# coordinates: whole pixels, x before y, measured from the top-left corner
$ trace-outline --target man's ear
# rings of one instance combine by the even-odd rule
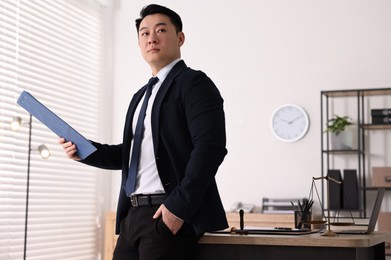
[[[185,36],[183,32],[179,32],[178,35],[178,46],[182,46],[184,44],[185,40]]]

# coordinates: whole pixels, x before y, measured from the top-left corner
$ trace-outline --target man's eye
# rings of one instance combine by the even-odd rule
[[[147,32],[143,32],[139,35],[142,36],[148,36],[150,34]]]
[[[159,29],[158,31],[157,29],[157,33],[165,32],[167,30],[163,29]]]

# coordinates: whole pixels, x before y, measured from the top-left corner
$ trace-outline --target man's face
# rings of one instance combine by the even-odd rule
[[[138,36],[139,46],[143,57],[151,67],[154,75],[162,68],[174,60],[180,57],[180,47],[184,41],[184,34],[181,32],[177,33],[175,28],[168,16],[161,14],[153,14],[145,17],[141,22]]]

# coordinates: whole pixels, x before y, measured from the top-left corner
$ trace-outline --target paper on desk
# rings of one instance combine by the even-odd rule
[[[54,132],[57,136],[65,138],[68,141],[72,141],[77,147],[77,155],[83,160],[95,151],[97,150],[88,140],[75,130],[63,120],[50,110],[41,103],[29,93],[25,91],[23,91],[17,101],[18,104],[30,113],[37,119],[47,126],[50,130]]]

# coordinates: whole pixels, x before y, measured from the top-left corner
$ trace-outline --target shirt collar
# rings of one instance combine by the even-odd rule
[[[163,82],[167,76],[168,74],[175,65],[175,64],[181,60],[181,58],[178,58],[167,65],[159,71],[155,76],[159,78],[159,82]]]

